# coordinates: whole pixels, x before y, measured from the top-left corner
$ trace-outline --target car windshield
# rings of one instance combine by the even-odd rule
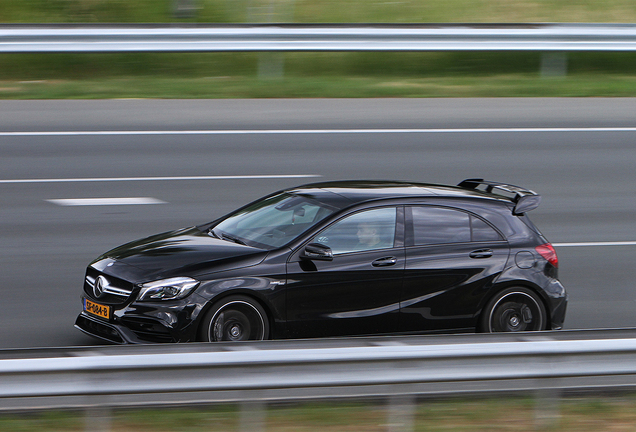
[[[283,193],[259,201],[233,214],[216,225],[210,228],[210,234],[229,241],[270,249],[282,246],[290,242],[332,213],[336,209],[304,196]]]

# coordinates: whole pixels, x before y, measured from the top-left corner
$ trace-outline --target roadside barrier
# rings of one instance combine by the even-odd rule
[[[0,24],[0,52],[8,53],[29,52],[110,52],[285,51],[541,51],[563,52],[574,51],[636,51],[636,24],[406,24],[402,25],[362,24],[355,25],[287,24],[179,25],[74,25],[62,24],[38,25]]]
[[[262,411],[267,402],[330,398],[389,398],[392,413],[413,406],[416,397],[511,392],[534,392],[542,406],[559,406],[554,402],[564,390],[605,390],[630,389],[636,387],[636,330],[615,331],[547,332],[503,335],[470,335],[435,337],[399,337],[205,344],[186,344],[52,349],[48,350],[5,350],[0,352],[0,411],[44,409],[81,408],[92,416],[116,407],[224,403],[241,403],[247,412]],[[248,429],[262,428],[262,422]]]
[[[277,53],[289,51],[534,51],[542,53],[540,71],[542,76],[562,76],[567,74],[567,51],[636,51],[636,24],[538,24],[407,24],[399,25],[365,24],[351,25],[269,24],[201,25],[70,25],[66,24],[34,25],[8,24],[0,26],[0,53],[174,52],[218,52],[255,51],[266,52],[259,60],[258,70],[259,77],[282,77],[284,59]]]

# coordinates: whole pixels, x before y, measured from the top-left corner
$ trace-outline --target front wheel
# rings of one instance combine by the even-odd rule
[[[484,309],[480,321],[480,330],[484,332],[512,332],[545,330],[547,323],[546,309],[538,295],[529,289],[521,287],[515,287],[509,288],[499,293],[492,299],[488,303]]]
[[[232,341],[263,340],[268,338],[269,334],[269,324],[264,310],[256,301],[244,296],[232,296],[215,303],[206,314],[199,329],[199,339],[206,342],[223,341]]]

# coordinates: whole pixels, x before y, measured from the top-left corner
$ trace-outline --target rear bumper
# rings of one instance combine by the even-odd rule
[[[550,326],[552,330],[558,330],[562,329],[566,313],[568,300],[568,296],[563,285],[558,280],[554,279],[546,288],[546,291],[549,296],[550,316]]]
[[[552,313],[551,320],[551,330],[562,330],[565,318],[567,306],[567,295],[562,301],[558,302],[554,308]]]

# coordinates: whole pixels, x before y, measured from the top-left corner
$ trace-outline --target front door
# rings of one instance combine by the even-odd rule
[[[287,265],[287,322],[289,337],[320,337],[390,333],[397,331],[400,293],[405,260],[403,241],[403,210],[392,206],[366,210],[345,216],[312,238],[308,243],[319,243],[330,248],[334,255],[332,261],[324,261],[301,259],[297,252]]]

